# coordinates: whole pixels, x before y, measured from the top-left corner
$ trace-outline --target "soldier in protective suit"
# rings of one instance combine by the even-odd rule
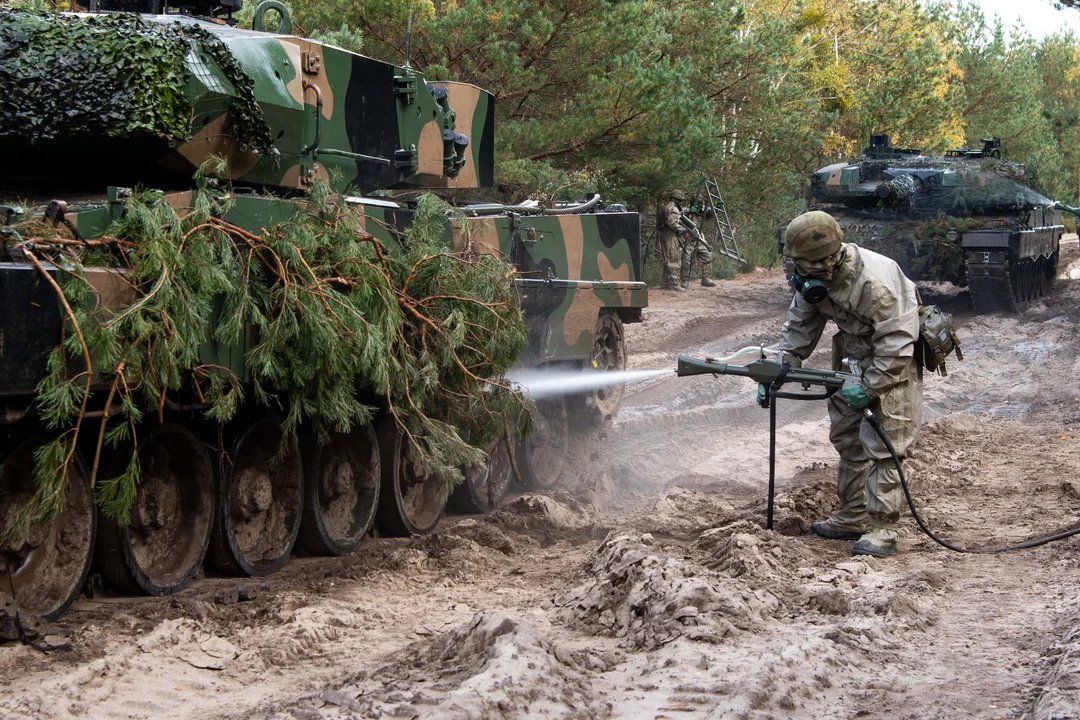
[[[692,223],[684,213],[682,205],[687,200],[684,191],[676,189],[669,193],[667,203],[663,205],[658,214],[661,223],[660,234],[660,247],[663,253],[664,265],[661,289],[681,291],[687,286],[692,264],[695,259],[703,264],[704,270],[701,284],[705,287],[715,287],[715,282],[711,279],[712,255],[706,243],[699,238],[699,234],[691,231]]]
[[[914,354],[919,331],[919,302],[916,288],[893,260],[854,244],[845,243],[838,223],[827,213],[815,211],[796,217],[785,229],[784,254],[803,278],[820,280],[828,294],[823,299],[808,291],[815,304],[797,289],[782,329],[779,345],[792,365],[799,365],[814,351],[829,319],[840,329],[832,339],[833,369],[842,371],[845,357],[857,361],[862,372],[862,384],[836,392],[827,403],[831,422],[830,439],[840,456],[837,485],[840,508],[831,518],[811,524],[811,533],[830,539],[857,539],[851,553],[882,557],[897,553],[896,525],[903,501],[898,470],[885,446],[860,413],[868,405],[881,422],[901,461],[916,438],[922,414],[922,378]],[[760,386],[759,401],[766,390]]]

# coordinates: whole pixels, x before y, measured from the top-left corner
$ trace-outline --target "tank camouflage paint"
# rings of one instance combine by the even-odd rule
[[[838,220],[847,240],[892,257],[913,280],[945,281],[968,287],[976,311],[1012,310],[1025,301],[1041,295],[1055,276],[1062,232],[1061,206],[1027,186],[1027,170],[1021,165],[1001,159],[1000,140],[988,137],[982,150],[954,150],[941,157],[924,156],[919,150],[893,147],[887,135],[874,135],[862,157],[818,169],[809,180],[808,209],[828,211]]]
[[[75,144],[70,137],[48,138],[6,137],[0,129],[0,149],[13,170],[0,184],[19,191],[28,179],[46,190],[57,182],[46,163],[59,162],[100,185],[147,184],[169,190],[188,187],[196,170],[211,154],[226,158],[227,168],[221,177],[240,184],[283,190],[304,190],[317,178],[329,181],[335,190],[367,192],[404,183],[414,187],[449,188],[491,187],[494,179],[494,100],[490,93],[468,84],[447,82],[427,84],[420,73],[299,37],[242,30],[194,18],[180,19],[219,38],[249,80],[273,142],[273,153],[260,153],[232,134],[231,107],[238,92],[198,37],[191,40],[194,50],[186,56],[185,96],[191,107],[190,138],[174,139],[147,132],[117,138],[88,127]],[[175,16],[148,16],[146,22],[176,22]],[[79,168],[69,167],[72,155],[79,156]]]
[[[229,158],[228,180],[254,185],[303,189],[320,177],[339,191],[354,187],[364,192],[405,181],[417,187],[487,187],[493,182],[494,104],[490,93],[463,83],[426,84],[421,74],[323,44],[290,36],[271,35],[202,23],[222,40],[254,83],[254,89],[279,155],[258,156],[224,133],[230,114],[221,110],[230,86],[211,59],[196,53],[188,61],[194,84],[194,136],[174,150],[185,162],[179,170],[187,179],[212,153]]]

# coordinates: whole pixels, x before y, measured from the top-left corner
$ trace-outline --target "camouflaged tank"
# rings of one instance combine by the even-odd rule
[[[924,156],[919,150],[892,147],[889,136],[873,135],[865,153],[857,159],[820,168],[811,178],[808,197],[810,209],[823,210],[838,218],[846,239],[894,258],[913,280],[946,281],[968,289],[975,311],[1013,310],[1026,301],[1043,296],[1055,276],[1063,227],[1060,211],[1066,208],[1029,188],[1030,177],[1022,165],[1002,159],[999,138],[986,138],[982,150],[951,150],[943,157]]]
[[[100,238],[123,211],[135,185],[160,189],[166,201],[178,209],[192,206],[193,173],[212,154],[225,157],[235,200],[224,219],[255,232],[299,211],[290,195],[322,178],[337,191],[360,188],[348,201],[363,209],[366,230],[389,246],[414,217],[411,205],[361,194],[378,190],[484,188],[493,184],[495,107],[491,93],[463,82],[427,82],[419,72],[291,35],[285,6],[269,0],[256,9],[255,31],[236,28],[228,20],[242,0],[167,3],[174,14],[49,15],[35,20],[0,10],[0,81],[37,89],[4,106],[0,127],[1,184],[0,239],[8,247],[21,220],[42,215],[85,239]],[[404,460],[401,432],[385,418],[291,458],[273,475],[264,469],[268,449],[278,441],[276,421],[250,411],[215,441],[175,420],[140,432],[140,449],[170,465],[169,479],[143,477],[127,527],[98,519],[84,465],[76,463],[64,511],[35,529],[25,546],[0,548],[0,590],[31,611],[51,619],[61,615],[84,586],[92,590],[98,578],[123,592],[169,594],[187,584],[206,560],[227,574],[264,575],[282,566],[298,538],[312,554],[352,553],[377,521],[383,533],[401,535],[431,531],[448,502]],[[469,241],[511,258],[529,334],[519,365],[621,370],[627,361],[622,323],[639,322],[648,296],[641,278],[640,216],[592,197],[578,205],[466,205]],[[63,318],[56,294],[35,268],[5,250],[0,269],[0,520],[33,493],[34,451],[50,436],[33,411],[35,387],[46,372],[46,359],[63,335]],[[67,57],[68,73],[55,73],[55,58],[35,57],[35,33],[113,32],[165,45],[184,39],[181,112],[146,120],[137,106],[111,112],[133,71],[123,57],[98,57],[89,51]],[[620,386],[543,402],[539,431],[519,444],[518,465],[538,487],[556,483],[565,463],[569,418],[581,412],[600,420],[618,411]],[[469,471],[452,500],[470,511],[488,511],[504,494],[512,476],[503,443],[485,472]],[[134,294],[118,269],[94,268],[86,274],[104,306],[122,310]],[[222,346],[208,337],[202,361],[222,365],[244,378],[245,346]],[[237,498],[237,474],[253,469],[272,478],[272,498]],[[160,0],[145,2],[91,2],[91,8],[162,11]],[[329,487],[330,468],[346,463],[350,487]],[[269,8],[283,13],[277,32],[265,32],[264,13]],[[465,236],[447,223],[447,239],[460,249]],[[85,86],[70,80],[77,76],[103,78],[103,86]],[[104,407],[92,406],[87,417],[101,417]],[[171,123],[180,129],[172,134],[160,130]],[[137,93],[124,102],[145,102]]]

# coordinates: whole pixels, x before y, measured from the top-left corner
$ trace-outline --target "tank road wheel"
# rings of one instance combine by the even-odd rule
[[[223,458],[210,559],[219,570],[232,575],[262,576],[275,572],[287,561],[299,533],[304,495],[303,462],[298,448],[290,448],[282,458],[276,458],[282,437],[280,416],[269,416],[253,421],[235,440],[229,457]]]
[[[524,439],[521,445],[522,473],[525,479],[534,489],[547,491],[555,487],[561,479],[565,466],[569,443],[569,430],[566,404],[564,396],[555,396],[535,401],[539,416],[537,425],[533,433]]]
[[[344,555],[352,552],[360,545],[373,524],[380,488],[380,462],[377,439],[372,423],[354,428],[349,434],[335,434],[328,445],[320,445],[315,438],[308,439],[303,450],[305,474],[305,498],[300,533],[301,543],[312,553],[323,555]]]
[[[418,476],[407,458],[407,442],[391,414],[385,412],[376,423],[381,467],[381,488],[378,502],[377,519],[382,530],[392,536],[423,535],[433,530],[446,507],[449,494],[445,485],[436,478]]]
[[[137,445],[141,477],[130,514],[130,524],[122,527],[103,516],[96,556],[103,575],[116,589],[126,592],[165,595],[175,593],[186,585],[201,567],[208,546],[213,520],[214,465],[208,450],[188,428],[182,425],[169,423],[157,426],[144,436],[139,436]],[[107,477],[114,477],[123,473],[130,458],[129,451],[114,454]]]
[[[613,310],[603,309],[600,313],[595,330],[591,362],[593,368],[602,371],[621,371],[626,369],[626,352],[624,330],[621,320]],[[625,387],[625,382],[593,391],[590,402],[594,422],[600,423],[609,420],[617,414]]]
[[[94,550],[96,515],[87,471],[76,455],[70,467],[68,491],[63,510],[51,520],[34,525],[24,543],[0,545],[0,591],[14,598],[17,604],[29,612],[52,621],[62,615],[79,593],[87,576]],[[33,496],[36,486],[34,479],[35,453],[49,438],[37,437],[21,442],[0,464],[0,527],[7,527],[13,513]]]
[[[455,488],[451,498],[454,508],[460,512],[472,514],[485,514],[491,512],[500,506],[506,495],[513,478],[513,470],[506,443],[506,436],[502,435],[488,447],[489,464],[483,468],[463,468],[464,481]]]

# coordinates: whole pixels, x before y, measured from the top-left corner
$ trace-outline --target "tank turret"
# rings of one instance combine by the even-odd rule
[[[417,187],[490,187],[493,173],[493,102],[490,93],[462,83],[428,83],[420,72],[291,35],[287,17],[278,32],[239,29],[216,17],[240,8],[240,1],[129,2],[99,2],[103,9],[145,6],[157,15],[120,14],[38,15],[0,12],[0,30],[5,38],[4,69],[22,76],[0,116],[0,149],[12,169],[1,182],[9,189],[65,187],[75,189],[139,183],[170,189],[189,187],[196,169],[212,154],[228,160],[222,176],[238,184],[285,192],[305,189],[318,177],[340,190],[350,186],[366,191],[406,184]],[[71,58],[64,64],[46,63],[50,52]]]

